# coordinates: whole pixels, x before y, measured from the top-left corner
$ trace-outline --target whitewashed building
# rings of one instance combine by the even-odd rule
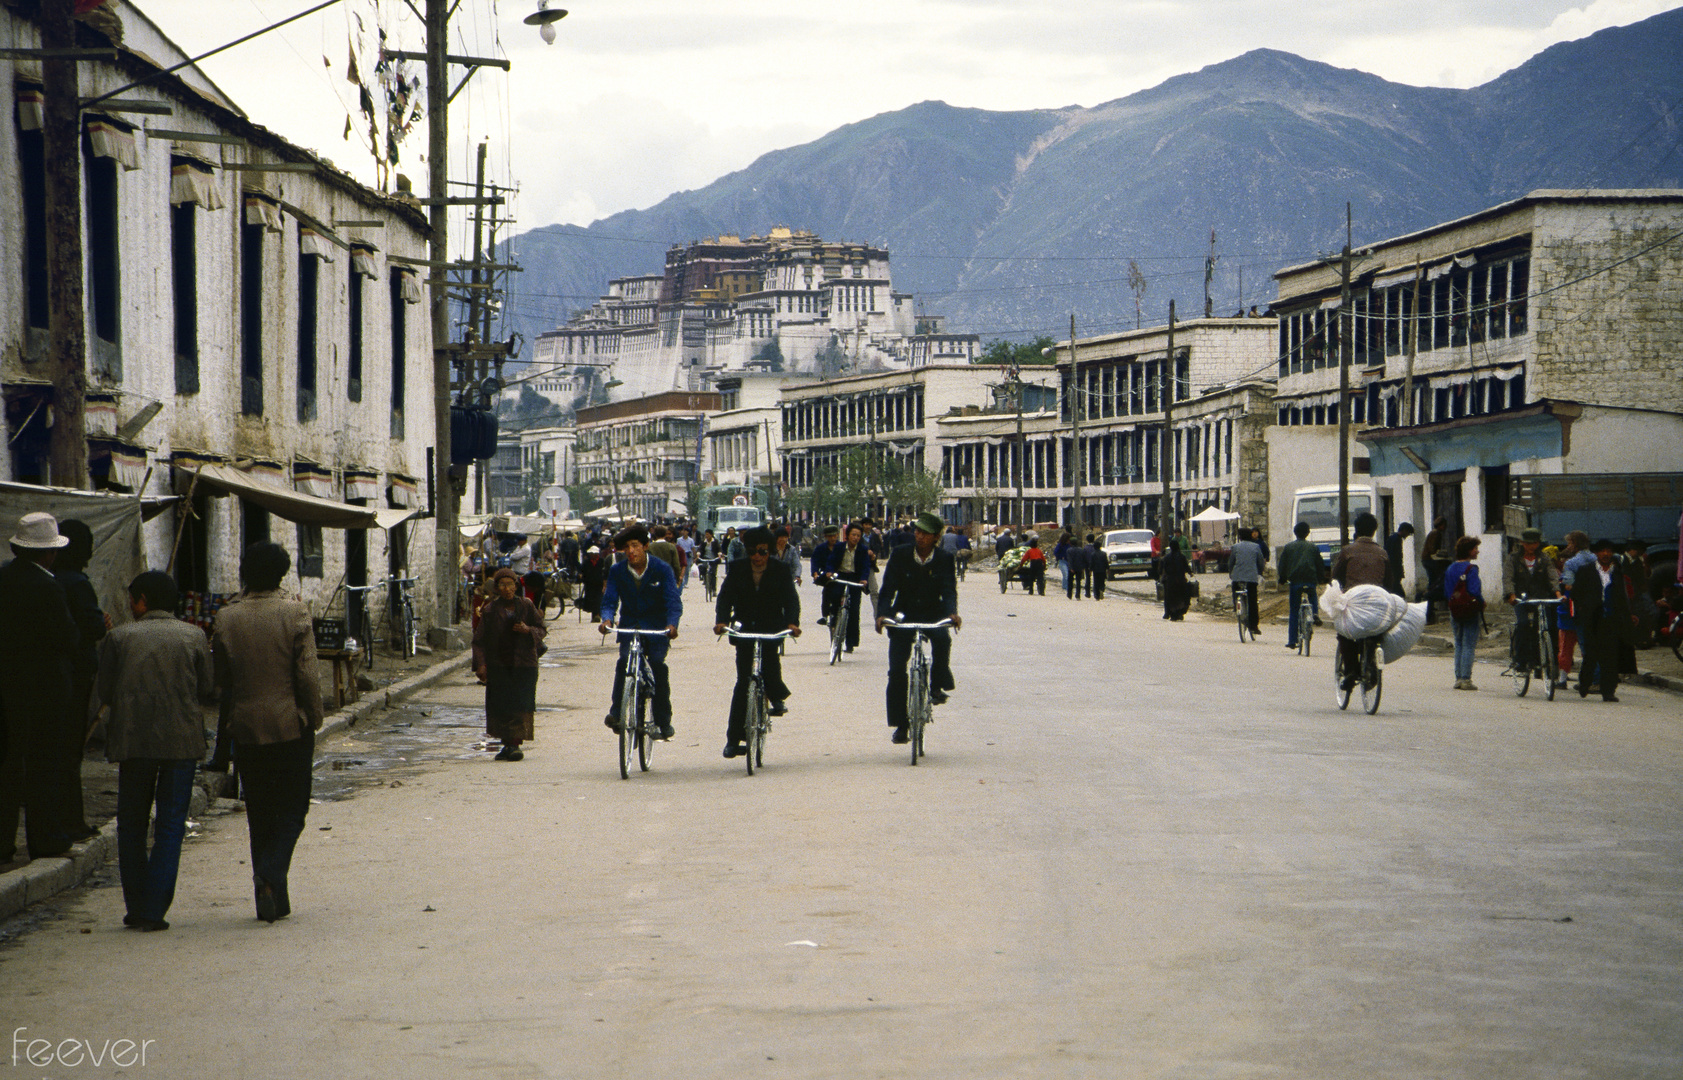
[[[1408,574],[1417,574],[1418,544],[1436,516],[1449,518],[1450,536],[1480,536],[1487,581],[1496,571],[1512,517],[1506,508],[1522,503],[1528,476],[1677,472],[1683,438],[1683,325],[1676,285],[1683,276],[1683,191],[1539,191],[1453,221],[1355,250],[1350,317],[1352,483],[1373,487],[1383,527],[1407,520],[1417,528]],[[1334,262],[1279,270],[1277,423],[1269,435],[1275,537],[1289,531],[1291,489],[1337,482],[1340,271]]]
[[[369,190],[310,153],[253,124],[195,67],[160,73],[187,56],[131,4],[117,3],[96,26],[116,37],[117,61],[79,63],[81,96],[89,100],[146,79],[121,98],[147,101],[168,114],[87,108],[82,117],[86,286],[86,428],[92,484],[108,492],[183,498],[141,529],[141,563],[172,572],[199,606],[237,590],[240,551],[250,542],[273,539],[291,552],[296,570],[286,585],[322,613],[334,602],[336,584],[377,580],[392,572],[420,576],[421,611],[432,608],[432,523],[415,515],[426,508],[429,448],[434,444],[431,337],[423,284],[410,261],[426,258],[427,220],[415,200]],[[32,60],[0,59],[0,102],[11,122],[0,124],[0,189],[13,212],[0,216],[0,246],[8,255],[0,282],[0,376],[7,436],[0,443],[0,472],[16,483],[76,485],[78,478],[50,476],[47,447],[55,397],[48,374],[41,74]],[[17,49],[39,45],[38,29],[14,5],[0,7],[0,34]],[[104,596],[108,611],[127,612],[120,596]]]
[[[782,471],[782,432],[781,393],[785,388],[818,382],[818,376],[750,370],[720,374],[709,381],[720,396],[721,411],[705,418],[705,450],[702,461],[702,484],[707,485],[733,484],[771,486],[780,482]]]
[[[689,486],[699,481],[704,418],[721,410],[720,394],[712,392],[669,392],[632,400],[585,408],[578,411],[575,454],[578,482],[590,484],[598,499],[610,500],[622,516],[651,520],[688,513]]]

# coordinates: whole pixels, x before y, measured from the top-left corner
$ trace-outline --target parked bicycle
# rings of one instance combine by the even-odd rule
[[[890,619],[887,624],[888,631],[909,631],[915,633],[912,655],[908,667],[907,702],[908,741],[911,749],[911,765],[916,766],[920,757],[924,755],[924,733],[926,725],[933,721],[933,703],[931,695],[931,664],[926,646],[928,632],[952,627],[954,622],[949,618],[933,623],[917,624]]]
[[[1550,624],[1552,610],[1558,607],[1558,599],[1529,600],[1521,597],[1515,605],[1516,622],[1510,638],[1510,664],[1505,674],[1509,676],[1516,696],[1526,696],[1533,676],[1543,681],[1546,700],[1553,701],[1557,688],[1558,662],[1553,629]]]
[[[354,651],[360,649],[364,655],[363,664],[372,671],[374,655],[374,632],[373,621],[369,615],[369,593],[386,587],[386,581],[360,586],[343,584],[339,587],[347,594],[347,638],[345,647]]]
[[[1361,658],[1358,670],[1354,673],[1347,672],[1345,650],[1341,647],[1336,650],[1334,675],[1336,701],[1340,710],[1346,710],[1357,686],[1360,687],[1363,709],[1369,715],[1375,714],[1379,706],[1382,692],[1382,671],[1377,654],[1382,640],[1378,635],[1357,640]]]
[[[404,659],[409,659],[416,655],[418,643],[418,624],[415,613],[413,594],[413,588],[419,578],[393,576],[387,579],[388,593],[388,643],[394,652]]]
[[[632,756],[635,751],[640,771],[646,772],[651,768],[654,742],[660,738],[658,725],[648,720],[648,702],[655,693],[654,673],[645,656],[642,636],[668,637],[666,630],[630,629],[615,627],[613,633],[630,637],[630,647],[627,651],[624,683],[618,707],[619,765],[622,780],[630,777]]]
[[[752,776],[756,768],[763,766],[763,753],[765,742],[771,728],[769,702],[762,667],[764,642],[775,641],[781,646],[790,635],[788,630],[767,634],[746,633],[737,628],[740,624],[733,624],[726,634],[732,641],[749,640],[754,641],[754,658],[744,720],[744,731],[748,751],[743,755],[748,775]]]
[[[851,618],[847,592],[844,590],[838,597],[836,613],[831,619],[830,628],[831,638],[829,660],[830,665],[838,663],[844,650],[849,623]],[[867,582],[856,582],[840,578],[832,578],[830,583],[863,591],[867,586]]]

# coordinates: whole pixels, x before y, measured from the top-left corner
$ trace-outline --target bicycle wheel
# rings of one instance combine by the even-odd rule
[[[638,679],[634,673],[627,675],[619,704],[619,766],[622,779],[629,779],[639,707]]]
[[[837,664],[841,656],[845,642],[848,619],[847,605],[843,596],[843,602],[838,605],[836,614],[831,621],[831,639],[829,664],[833,665]]]
[[[416,654],[417,637],[416,632],[416,622],[412,604],[407,597],[403,600],[402,614],[403,652],[405,659],[413,658]]]
[[[1298,637],[1301,656],[1307,657],[1311,656],[1311,641],[1313,634],[1313,618],[1314,610],[1312,606],[1306,602],[1300,605],[1298,625]]]
[[[652,764],[654,745],[657,740],[653,724],[647,721],[646,716],[639,716],[636,726],[637,736],[636,742],[639,768],[643,772],[648,772]],[[641,710],[647,712],[646,700],[638,703]]]
[[[1361,685],[1361,691],[1364,710],[1369,716],[1377,713],[1382,693],[1382,672],[1375,657],[1371,651],[1365,655]]]
[[[1235,595],[1234,604],[1239,639],[1242,644],[1247,641],[1247,616],[1245,598],[1244,593],[1236,591]]]
[[[1343,648],[1338,648],[1335,653],[1334,677],[1335,687],[1335,702],[1341,711],[1347,709],[1354,689],[1347,685],[1345,676],[1346,666],[1345,654]]]
[[[757,764],[756,759],[763,747],[763,735],[767,709],[763,686],[757,679],[750,686],[744,723],[747,743],[744,759],[747,775],[752,776]]]
[[[921,747],[925,717],[924,710],[928,705],[927,671],[923,665],[913,662],[908,673],[907,714],[912,766],[917,765]]]
[[[1553,701],[1557,690],[1558,672],[1558,662],[1545,623],[1539,634],[1539,650],[1542,657],[1542,662],[1540,670],[1541,676],[1545,681],[1545,700]]]

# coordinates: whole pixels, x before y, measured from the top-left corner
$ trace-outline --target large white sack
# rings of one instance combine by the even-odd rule
[[[1345,595],[1341,585],[1335,580],[1331,580],[1320,596],[1318,604],[1320,613],[1333,621],[1335,628],[1343,618],[1346,607]]]
[[[1406,604],[1406,612],[1398,623],[1385,633],[1382,640],[1383,663],[1389,664],[1411,651],[1421,637],[1426,621],[1427,603]]]
[[[1379,586],[1360,585],[1343,592],[1342,618],[1335,616],[1335,625],[1338,631],[1348,637],[1357,639],[1381,635],[1401,620],[1407,607],[1406,601]]]

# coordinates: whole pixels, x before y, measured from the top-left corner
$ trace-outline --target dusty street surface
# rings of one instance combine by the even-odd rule
[[[1682,713],[1675,698],[1639,686],[1621,689],[1622,704],[1514,697],[1488,664],[1474,674],[1482,693],[1452,693],[1449,657],[1410,657],[1389,668],[1378,717],[1333,708],[1329,657],[1286,654],[1281,630],[1242,646],[1222,619],[1167,625],[1144,603],[1000,596],[994,578],[974,574],[961,589],[966,624],[954,651],[960,692],[937,712],[926,761],[914,769],[883,723],[884,640],[873,635],[837,668],[824,664],[820,627],[789,652],[785,671],[796,694],[754,778],[720,756],[732,653],[712,640],[698,590],[672,657],[678,733],[647,774],[619,779],[612,736],[602,725],[614,654],[569,615],[557,624],[540,691],[539,737],[521,764],[495,763],[479,748],[478,689],[458,679],[432,690],[371,733],[325,745],[315,806],[293,870],[294,917],[270,927],[253,919],[242,817],[213,818],[188,846],[167,934],[124,932],[117,888],[91,889],[0,953],[0,1016],[26,1039],[153,1039],[142,1075],[161,1077],[1189,1077],[1674,1077],[1683,1074]],[[108,1067],[32,1068],[14,1041],[4,1077],[116,1076]]]

